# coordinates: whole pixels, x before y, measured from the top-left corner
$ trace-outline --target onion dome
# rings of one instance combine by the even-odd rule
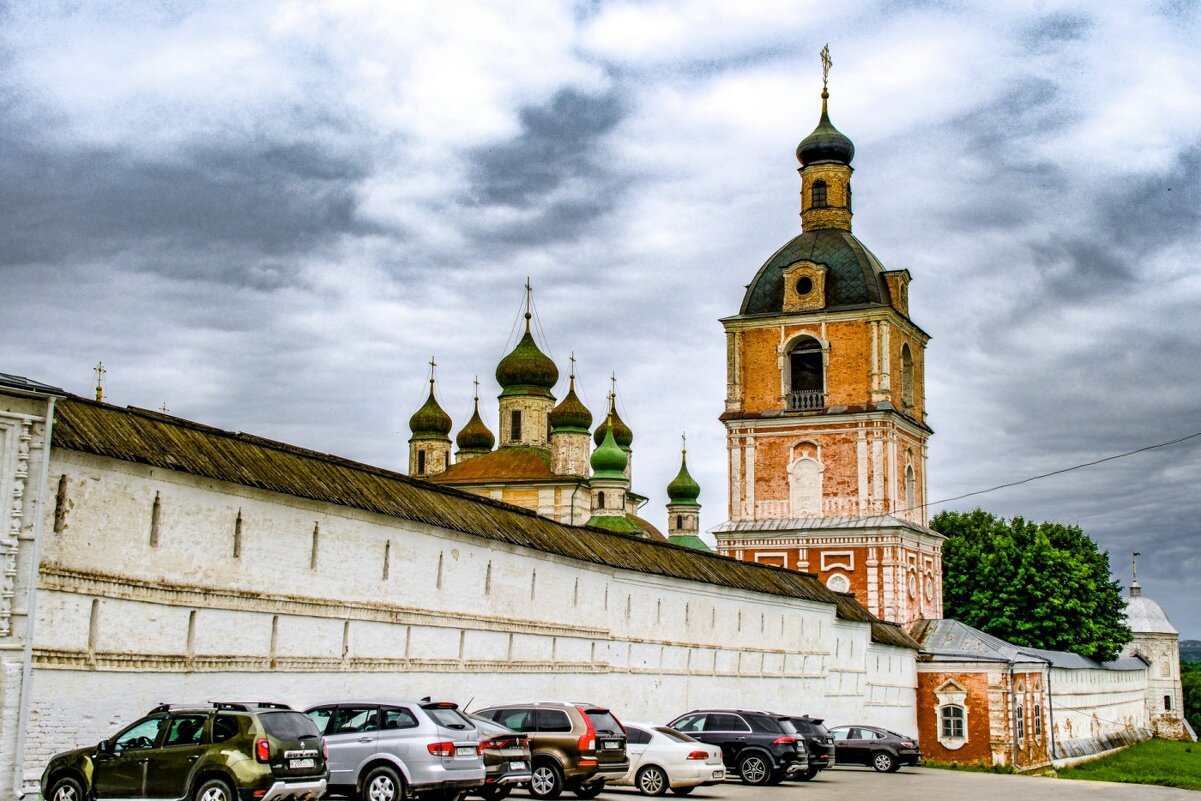
[[[609,429],[612,428],[613,436],[618,446],[623,449],[629,449],[632,443],[633,435],[631,430],[618,415],[615,405],[615,394],[610,394],[610,406],[607,419],[594,431],[594,443],[599,447],[603,442]]]
[[[538,348],[530,332],[531,313],[527,311],[525,315],[526,321],[525,333],[513,351],[502,359],[496,368],[496,379],[501,386],[503,395],[522,394],[522,390],[546,395],[557,382],[559,374],[555,363]]]
[[[424,405],[410,418],[409,425],[412,432],[412,439],[432,439],[447,440],[452,427],[452,421],[450,417],[439,405],[434,394],[435,380],[430,378],[430,393]]]
[[[806,166],[821,162],[833,162],[849,165],[854,155],[854,146],[851,140],[835,128],[829,118],[827,107],[828,90],[822,89],[822,114],[817,128],[798,145],[796,155],[801,165]]]
[[[569,391],[562,401],[549,413],[548,418],[551,432],[577,430],[586,434],[592,425],[592,414],[576,395],[574,388],[574,371],[570,379]]]
[[[590,463],[596,478],[625,479],[624,472],[628,462],[626,455],[614,438],[614,427],[610,425],[604,428],[605,433],[602,442],[594,451],[590,459]]]
[[[667,494],[672,504],[687,505],[697,505],[700,492],[699,484],[693,479],[688,471],[686,463],[686,450],[682,450],[681,466],[677,476],[667,485]]]
[[[456,443],[460,451],[469,452],[484,452],[491,451],[495,442],[494,436],[480,417],[478,406],[479,401],[478,393],[475,397],[473,415],[456,437]]]

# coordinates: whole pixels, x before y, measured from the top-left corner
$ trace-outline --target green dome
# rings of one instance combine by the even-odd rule
[[[609,415],[606,419],[594,432],[594,442],[598,447],[602,444],[611,425],[616,444],[623,449],[629,449],[632,443],[633,435],[631,430],[618,415],[615,406],[615,396],[610,399]]]
[[[569,391],[563,401],[559,404],[549,413],[548,418],[552,433],[559,430],[577,429],[587,433],[592,423],[592,417],[591,413],[578,398],[574,390],[574,376],[572,376]]]
[[[549,390],[556,384],[559,376],[555,363],[538,348],[530,332],[529,321],[531,315],[527,311],[525,332],[515,349],[501,360],[496,370],[496,378],[503,390],[502,394],[517,394],[509,391],[525,387],[534,388],[537,394],[549,394]]]
[[[695,505],[700,492],[699,484],[692,478],[687,469],[686,460],[686,451],[682,455],[681,467],[677,475],[667,486],[667,493],[671,502],[675,504],[686,504]]]
[[[480,417],[478,409],[478,398],[476,398],[473,415],[456,437],[456,442],[460,451],[471,452],[484,452],[491,451],[495,442],[494,436]]]
[[[594,477],[624,479],[624,472],[628,462],[626,455],[618,445],[614,438],[612,427],[606,427],[603,441],[594,451],[590,459],[590,463],[594,473]]]
[[[430,380],[430,393],[425,403],[410,419],[409,424],[412,434],[412,439],[447,439],[452,427],[452,421],[450,417],[439,405],[434,395],[434,381]]]
[[[830,121],[827,108],[828,92],[823,88],[822,97],[822,114],[817,128],[798,145],[795,155],[802,166],[825,162],[831,162],[849,165],[854,155],[854,146],[851,140],[835,128]]]

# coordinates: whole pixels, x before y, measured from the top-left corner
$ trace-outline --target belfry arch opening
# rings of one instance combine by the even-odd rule
[[[787,409],[792,410],[823,409],[825,404],[824,355],[821,344],[818,340],[807,336],[798,338],[790,344],[786,357],[787,381]]]
[[[901,354],[902,392],[902,404],[906,411],[912,410],[914,405],[914,369],[912,353],[907,342],[902,345]]]

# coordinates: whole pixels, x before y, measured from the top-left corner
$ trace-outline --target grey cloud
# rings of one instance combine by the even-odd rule
[[[1024,26],[1021,36],[1028,48],[1036,52],[1048,52],[1063,46],[1064,42],[1083,39],[1093,26],[1092,20],[1084,14],[1068,11],[1061,11],[1045,15]]]

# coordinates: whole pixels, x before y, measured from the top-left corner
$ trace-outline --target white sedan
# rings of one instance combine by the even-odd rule
[[[678,795],[688,795],[696,786],[717,784],[724,780],[726,773],[720,748],[703,743],[669,727],[641,723],[624,723],[628,735],[626,748],[631,768],[622,778],[608,782],[615,785],[633,785],[644,795],[658,796],[670,789]]]

